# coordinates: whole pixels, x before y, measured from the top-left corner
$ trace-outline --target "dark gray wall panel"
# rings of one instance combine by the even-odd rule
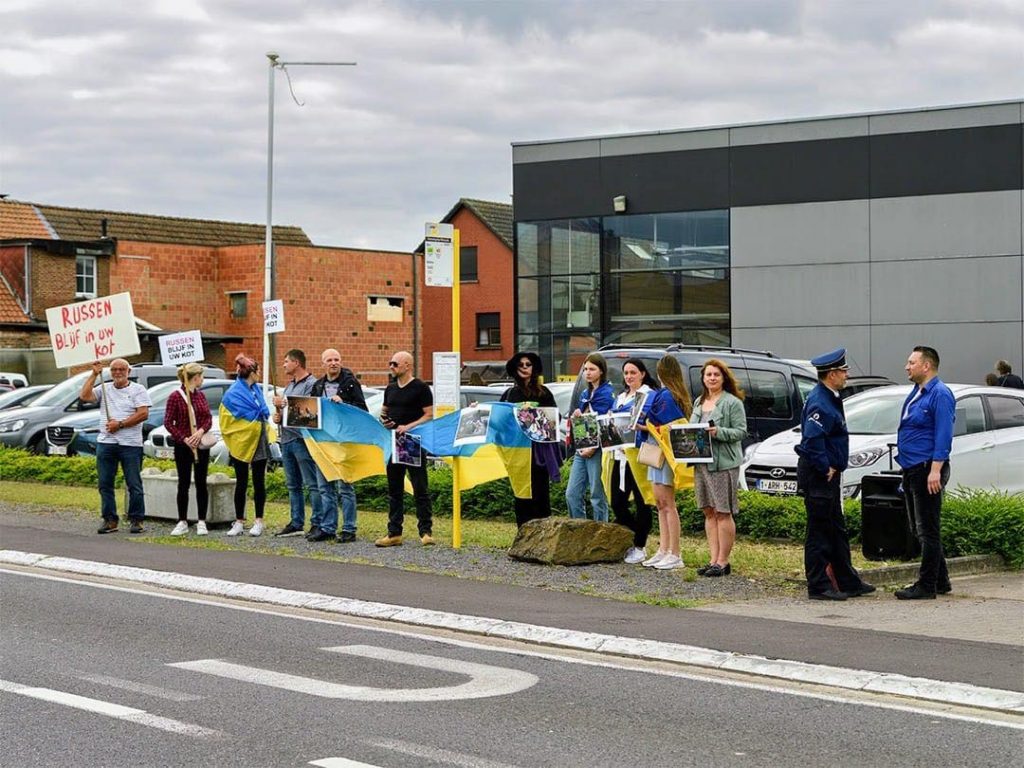
[[[1022,184],[1021,167],[1021,124],[871,136],[871,198],[1020,189]]]
[[[615,156],[602,158],[601,169],[605,200],[602,215],[612,215],[612,198],[617,195],[626,195],[628,204],[627,213],[648,213],[729,208],[729,150],[725,148],[628,156]]]
[[[611,199],[605,200],[600,179],[600,158],[589,158],[513,165],[513,215],[515,221],[546,220],[590,216],[611,211]]]
[[[774,204],[868,198],[869,184],[868,170],[869,141],[867,137],[731,147],[731,205],[736,206],[769,205]]]

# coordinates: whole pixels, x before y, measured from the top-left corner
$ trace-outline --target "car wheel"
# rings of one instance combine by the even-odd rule
[[[28,450],[34,454],[45,455],[48,453],[45,432],[42,432],[35,436],[28,444]]]

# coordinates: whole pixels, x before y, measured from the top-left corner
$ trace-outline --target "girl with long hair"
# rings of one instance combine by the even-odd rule
[[[739,468],[742,461],[742,441],[747,437],[747,425],[743,402],[744,394],[728,366],[720,359],[708,359],[701,368],[702,391],[690,417],[690,422],[708,424],[708,433],[712,442],[713,463],[694,465],[696,502],[705,515],[705,530],[710,553],[709,562],[697,570],[698,576],[719,577],[731,574],[730,555],[735,541],[736,531],[734,515],[738,513],[738,498]]]
[[[178,475],[176,499],[178,522],[170,534],[176,536],[184,535],[188,530],[187,514],[191,481],[194,474],[196,492],[197,514],[196,535],[208,535],[206,520],[209,500],[207,484],[210,449],[201,445],[201,439],[212,427],[212,416],[208,402],[202,390],[204,369],[200,364],[192,362],[181,366],[176,373],[182,387],[172,392],[168,399],[165,414],[165,425],[174,443],[174,458]]]
[[[608,522],[608,505],[601,476],[601,447],[579,449],[574,457],[566,490],[566,499],[570,518],[586,519],[585,495],[589,489],[594,521]],[[607,362],[601,354],[595,352],[587,356],[583,366],[583,375],[586,385],[581,393],[572,418],[580,418],[583,413],[592,412],[599,415],[610,412],[614,402],[614,395],[611,385],[607,380]]]
[[[660,534],[658,551],[641,564],[660,570],[670,570],[684,567],[680,547],[680,522],[675,500],[675,474],[670,462],[664,461],[660,468],[648,467],[647,476],[653,487],[658,514]],[[639,429],[649,431],[653,427],[661,427],[682,419],[688,419],[692,410],[691,401],[679,362],[669,353],[659,360],[656,371],[662,386],[647,402]],[[647,441],[658,444],[653,435],[647,434]]]

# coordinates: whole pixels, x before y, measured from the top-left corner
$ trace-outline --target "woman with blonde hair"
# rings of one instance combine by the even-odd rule
[[[730,556],[736,537],[735,516],[738,512],[738,497],[739,469],[743,456],[742,441],[747,437],[747,425],[743,402],[744,394],[728,366],[719,359],[708,359],[701,368],[702,393],[697,400],[689,422],[707,424],[712,444],[713,463],[707,464],[695,464],[695,500],[705,515],[705,528],[710,554],[709,562],[697,570],[698,576],[719,577],[731,574]]]
[[[681,526],[675,499],[675,475],[672,463],[666,460],[657,468],[648,465],[647,476],[652,485],[658,513],[660,534],[658,551],[650,558],[642,562],[644,566],[662,570],[670,570],[684,567],[680,547]],[[646,441],[657,445],[657,441],[650,433],[650,427],[661,427],[689,417],[692,409],[690,396],[678,361],[669,353],[660,359],[656,368],[656,375],[662,386],[647,398],[637,429],[648,432]]]
[[[212,427],[212,416],[207,399],[202,391],[204,369],[200,364],[192,362],[181,366],[176,373],[182,386],[170,394],[166,405],[164,423],[174,443],[174,458],[178,475],[176,499],[178,522],[170,534],[176,536],[184,535],[188,530],[187,516],[191,478],[194,472],[198,520],[196,526],[197,535],[208,534],[206,523],[208,504],[207,476],[211,450],[201,444],[202,438]]]

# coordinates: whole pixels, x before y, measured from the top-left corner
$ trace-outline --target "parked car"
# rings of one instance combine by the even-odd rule
[[[95,410],[99,405],[94,402],[81,402],[78,395],[86,378],[91,375],[91,371],[83,371],[55,385],[48,391],[39,396],[32,404],[15,410],[0,412],[0,444],[27,449],[39,453],[46,453],[46,427],[68,414]],[[132,366],[129,378],[148,388],[160,382],[176,380],[176,367],[163,365],[159,363],[138,363]],[[209,366],[210,375],[224,376],[223,369]],[[109,381],[109,372],[104,370],[103,381]]]
[[[950,487],[995,488],[1011,492],[1024,491],[1024,391],[974,385],[950,384],[956,401],[956,416],[952,451]],[[890,445],[895,444],[902,405],[911,388],[906,384],[871,389],[851,397],[844,403],[850,438],[850,466],[843,474],[843,494],[846,499],[859,497],[862,477],[888,469]],[[773,494],[796,494],[796,456],[794,449],[801,439],[798,427],[777,434],[753,448],[741,469],[741,487]]]
[[[666,354],[672,354],[681,364],[692,397],[696,398],[702,390],[700,371],[704,362],[711,358],[719,359],[729,366],[746,395],[744,401],[748,425],[748,436],[743,445],[759,442],[774,434],[798,425],[805,395],[818,383],[815,369],[776,356],[770,352],[726,347],[673,344],[640,346],[606,345],[599,350],[608,362],[610,380],[616,393],[623,389],[621,366],[625,360],[633,357],[641,359],[651,374],[656,375],[657,361]],[[582,371],[576,382],[570,402],[576,403],[583,386]]]
[[[840,392],[840,397],[845,400],[854,395],[872,389],[880,387],[896,385],[898,383],[882,376],[865,375],[861,376],[849,376],[845,386]]]
[[[54,385],[46,384],[40,384],[17,388],[6,392],[0,393],[0,411],[23,406],[29,405],[44,392],[50,389]]]
[[[100,421],[93,412],[68,414],[46,428],[47,452],[51,455],[75,455],[86,454],[95,455],[97,439],[100,431]],[[174,381],[167,381],[148,388],[151,403],[147,419],[142,424],[143,436],[144,440],[153,429],[163,425],[167,402],[172,392],[181,386],[176,378]],[[223,395],[233,380],[225,378],[204,378],[203,390],[213,410],[217,408]]]
[[[28,379],[24,374],[8,372],[0,372],[0,392],[3,392],[28,387]]]

